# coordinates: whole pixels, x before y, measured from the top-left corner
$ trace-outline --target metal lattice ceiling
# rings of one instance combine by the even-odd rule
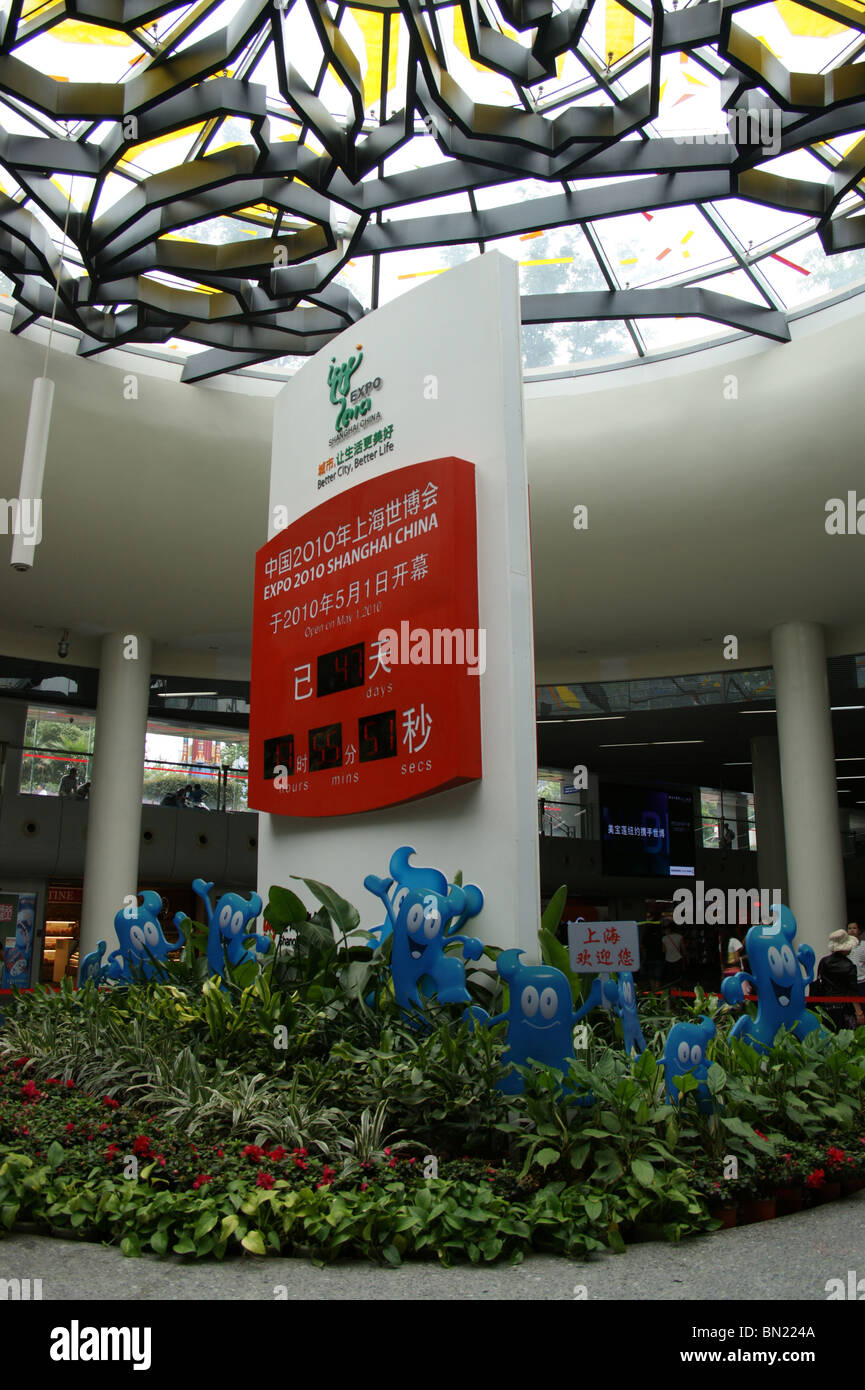
[[[125,345],[168,344],[186,357],[183,375],[189,382],[276,358],[289,365],[419,278],[496,246],[520,260],[527,367],[591,360],[628,342],[637,355],[693,331],[693,318],[785,341],[789,309],[865,278],[865,60],[865,5],[857,0],[760,3],[714,0],[666,10],[659,0],[480,0],[337,4],[322,0],[204,0],[192,5],[126,0],[10,0],[0,20],[0,267],[11,283],[15,333],[52,314],[78,331],[83,356]],[[667,325],[663,341],[652,335],[656,319]]]

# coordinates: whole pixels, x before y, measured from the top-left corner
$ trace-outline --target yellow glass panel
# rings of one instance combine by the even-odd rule
[[[793,36],[822,38],[842,33],[846,26],[831,19],[826,16],[799,4],[794,0],[776,0],[775,9]]]
[[[470,61],[477,71],[488,75],[489,70],[484,65],[477,62],[471,57],[462,11],[460,6],[455,6],[453,12],[453,37],[456,48]]]
[[[605,56],[611,65],[631,51],[634,46],[635,24],[635,17],[615,0],[607,0],[606,13],[606,31]]]
[[[363,106],[368,107],[377,103],[380,95],[383,45],[383,16],[379,13],[353,9],[349,12],[362,33],[365,47],[366,68],[363,80]]]
[[[136,157],[157,146],[181,139],[186,139],[199,133],[204,129],[204,123],[200,123],[156,137],[151,140],[129,148],[124,157],[124,161],[133,161]]]
[[[51,29],[50,34],[52,38],[67,43],[83,45],[111,46],[127,48],[136,47],[133,41],[122,31],[75,20],[68,19]]]

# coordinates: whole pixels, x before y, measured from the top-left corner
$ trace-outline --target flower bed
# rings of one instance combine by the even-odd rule
[[[624,1057],[608,1014],[591,1015],[587,1048],[566,1076],[546,1067],[525,1072],[525,1095],[501,1094],[503,1029],[472,1029],[457,1013],[431,1008],[426,1029],[412,1028],[389,998],[384,965],[340,950],[316,928],[283,973],[279,962],[218,987],[191,949],[166,983],[14,995],[0,1037],[0,1233],[18,1224],[119,1243],[123,1251],[219,1258],[239,1248],[252,1254],[309,1253],[319,1260],[361,1255],[395,1262],[408,1256],[489,1260],[538,1248],[579,1255],[655,1235],[674,1240],[742,1218],[749,1201],[775,1201],[777,1211],[793,1211],[865,1180],[865,1031],[782,1039],[765,1059],[727,1034],[727,1012],[702,996],[692,1008],[658,998],[642,1012],[647,1051],[636,1061]],[[715,1113],[702,1114],[685,1076],[678,1106],[666,1103],[660,1057],[674,1007],[679,1017],[714,1011],[717,1030],[707,1082]],[[592,1091],[594,1105],[570,1104],[572,1092]],[[495,1013],[500,1001],[489,990],[482,1002]]]

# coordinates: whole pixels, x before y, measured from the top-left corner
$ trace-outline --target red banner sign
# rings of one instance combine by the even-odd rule
[[[485,665],[485,634],[478,632],[475,466],[465,460],[445,457],[371,478],[328,500],[273,537],[257,554],[253,630],[248,805],[261,811],[292,816],[336,816],[393,805],[481,777],[479,677]]]

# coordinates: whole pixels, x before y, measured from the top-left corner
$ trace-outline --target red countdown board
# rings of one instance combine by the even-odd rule
[[[338,816],[402,803],[482,777],[479,678],[485,663],[485,634],[478,632],[475,467],[464,459],[449,457],[405,467],[365,481],[320,505],[274,536],[257,554],[253,627],[248,805],[260,811],[291,816]]]

